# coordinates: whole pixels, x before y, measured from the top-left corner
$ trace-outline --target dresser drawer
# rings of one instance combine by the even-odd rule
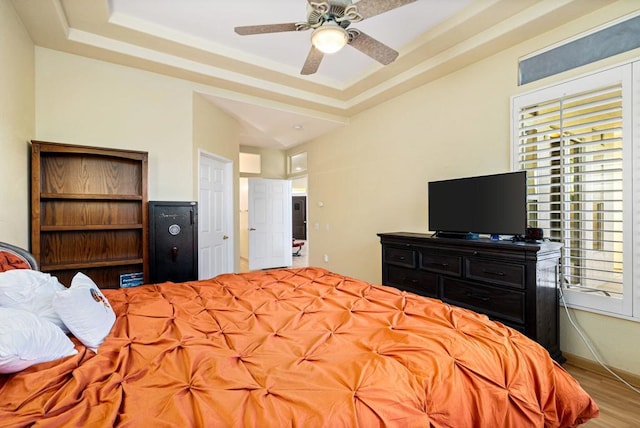
[[[471,283],[449,278],[443,278],[443,300],[456,305],[468,308],[487,315],[518,323],[525,323],[525,300],[523,292],[510,289],[503,289]]]
[[[509,286],[524,289],[525,287],[525,266],[488,261],[489,260],[469,257],[465,259],[466,271],[465,270],[466,278],[470,279],[479,280],[499,285]]]
[[[426,271],[446,274],[454,276],[460,277],[462,272],[462,258],[461,256],[423,251],[420,251],[420,268]]]
[[[387,280],[385,284],[418,294],[431,297],[438,297],[438,279],[436,274],[435,274],[389,265],[387,267]]]
[[[383,252],[384,254],[383,259],[385,263],[393,264],[398,266],[402,266],[410,268],[416,268],[416,259],[414,250],[407,248],[384,247]]]

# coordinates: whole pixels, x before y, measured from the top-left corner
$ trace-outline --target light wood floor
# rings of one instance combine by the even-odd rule
[[[586,369],[569,364],[566,364],[562,366],[575,378],[579,381],[583,389],[595,400],[599,407],[600,411],[600,417],[592,420],[581,426],[585,428],[640,428],[640,394],[636,393],[617,380],[612,377],[602,375]]]

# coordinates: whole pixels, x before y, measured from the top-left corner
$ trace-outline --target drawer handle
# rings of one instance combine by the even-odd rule
[[[486,270],[483,270],[483,273],[499,276],[505,276],[505,273],[501,271],[495,272],[497,271],[492,271],[488,270],[484,269]]]
[[[404,256],[400,256],[399,259],[399,260],[404,261],[405,259],[405,257]]]
[[[490,297],[483,295],[478,294],[468,291],[465,294],[465,296],[471,299],[478,300],[483,301],[481,302],[486,302],[490,301]]]
[[[447,263],[441,263],[433,262],[429,264],[433,265],[431,266],[443,267],[445,268],[449,266],[449,264]]]

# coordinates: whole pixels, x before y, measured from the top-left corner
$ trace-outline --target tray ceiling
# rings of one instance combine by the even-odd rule
[[[316,74],[304,76],[299,73],[310,47],[310,31],[241,36],[232,31],[235,26],[305,21],[306,15],[306,0],[240,0],[230,1],[192,0],[11,0],[36,45],[176,77],[203,84],[202,95],[239,120],[245,126],[241,144],[281,148],[289,148],[347,124],[350,117],[374,105],[438,78],[457,69],[600,8],[614,0],[420,0],[352,25],[398,51],[399,59],[385,67],[349,46],[335,54],[326,55]]]

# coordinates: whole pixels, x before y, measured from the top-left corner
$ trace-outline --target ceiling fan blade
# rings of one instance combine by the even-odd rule
[[[324,54],[319,50],[312,46],[301,71],[301,75],[308,75],[313,74],[317,71],[320,64],[323,58]]]
[[[286,32],[293,31],[297,31],[298,27],[296,23],[285,23],[281,24],[268,24],[264,25],[244,26],[235,27],[235,32],[240,35],[249,35],[269,33]]]
[[[362,15],[363,19],[371,17],[394,9],[416,1],[417,0],[361,0],[353,4],[357,7],[358,14],[359,12]]]
[[[353,37],[349,44],[356,49],[369,56],[384,65],[388,65],[398,57],[399,53],[393,49],[373,38],[358,30],[358,34]]]

